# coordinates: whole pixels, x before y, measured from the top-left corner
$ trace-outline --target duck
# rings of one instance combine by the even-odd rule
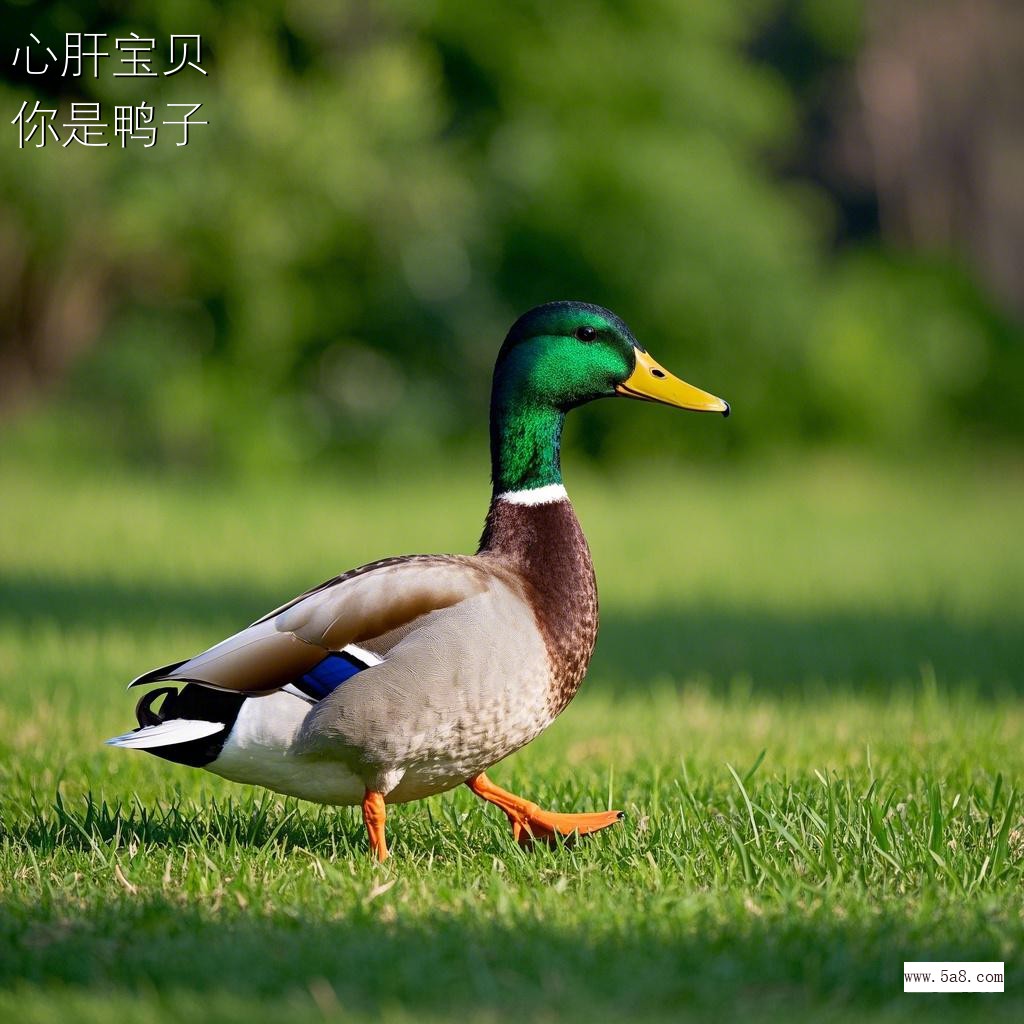
[[[425,798],[463,785],[505,813],[518,843],[553,842],[597,832],[622,821],[622,811],[556,812],[498,786],[486,773],[545,731],[577,694],[591,659],[598,633],[598,593],[590,550],[563,483],[560,455],[564,419],[570,410],[596,399],[622,397],[729,416],[729,403],[674,376],[650,356],[620,317],[601,306],[579,301],[555,301],[534,307],[514,321],[496,357],[490,405],[491,499],[476,553],[387,557],[341,573],[283,604],[235,634],[195,656],[141,674],[128,687],[147,687],[136,706],[137,728],[106,742],[211,772],[226,779],[329,805],[361,807],[370,852],[381,861],[389,856],[386,830],[387,806]]]

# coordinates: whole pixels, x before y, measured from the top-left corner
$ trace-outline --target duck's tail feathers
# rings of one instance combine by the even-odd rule
[[[172,719],[158,724],[145,726],[136,730],[105,740],[107,745],[138,749],[149,749],[187,742],[208,737],[224,729],[224,723],[217,722],[183,719]]]

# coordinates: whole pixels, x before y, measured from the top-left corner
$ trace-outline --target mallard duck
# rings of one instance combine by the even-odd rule
[[[487,770],[543,733],[577,693],[591,657],[598,629],[598,598],[590,551],[564,487],[560,467],[560,440],[566,412],[593,399],[622,396],[729,415],[729,404],[674,377],[650,356],[619,317],[600,306],[561,300],[535,307],[515,321],[500,349],[494,370],[490,419],[493,493],[476,555],[420,555],[385,558],[345,572],[300,595],[202,654],[140,675],[129,686],[153,686],[137,704],[138,729],[107,741],[297,797],[330,805],[361,805],[372,853],[387,858],[386,805],[420,799],[462,785],[505,812],[520,843],[593,833],[620,821],[622,812],[554,813],[503,789],[486,777]]]

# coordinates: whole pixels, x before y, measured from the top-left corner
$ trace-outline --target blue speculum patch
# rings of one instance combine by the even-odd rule
[[[366,667],[362,662],[343,652],[332,652],[295,682],[296,686],[313,699],[320,700],[327,696],[346,681]]]

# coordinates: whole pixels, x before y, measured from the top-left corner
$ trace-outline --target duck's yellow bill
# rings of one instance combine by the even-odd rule
[[[634,370],[627,380],[616,387],[616,392],[623,396],[657,402],[688,410],[718,412],[728,417],[731,408],[724,400],[691,385],[674,376],[652,359],[648,353],[635,349],[636,362]]]

